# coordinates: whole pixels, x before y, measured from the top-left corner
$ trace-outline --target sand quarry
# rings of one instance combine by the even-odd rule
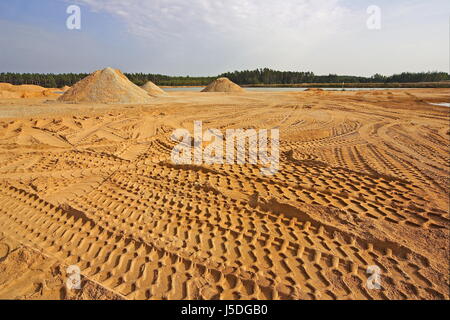
[[[128,81],[108,71],[106,75],[97,74],[68,90],[64,98],[57,95],[0,97],[0,298],[27,299],[449,299],[449,291],[449,108],[433,106],[427,103],[450,101],[449,89],[423,89],[370,91],[244,92],[172,92],[162,95],[145,97],[143,89],[134,86],[130,94]],[[169,138],[175,128],[191,128],[194,120],[202,120],[204,128],[280,128],[280,170],[275,176],[262,176],[256,165],[174,165],[169,155],[175,143]],[[82,276],[82,290],[66,289],[67,269],[70,265],[79,266]],[[381,290],[367,288],[368,265],[380,267]],[[115,88],[101,94],[104,103],[93,103],[107,81],[114,82]],[[122,103],[137,98],[140,102]]]

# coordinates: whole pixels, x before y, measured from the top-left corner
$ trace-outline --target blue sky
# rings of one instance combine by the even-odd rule
[[[370,0],[140,0],[0,0],[0,72],[88,72],[109,66],[128,72],[147,72],[174,75],[214,75],[228,71],[266,67],[282,70],[311,71],[317,74],[337,73],[368,76],[375,73],[390,74],[406,71],[449,71],[449,43],[450,1],[446,0]],[[81,30],[67,30],[66,25],[66,9],[71,3],[81,6]],[[371,4],[381,8],[381,30],[369,30],[365,24],[370,15],[365,11]]]

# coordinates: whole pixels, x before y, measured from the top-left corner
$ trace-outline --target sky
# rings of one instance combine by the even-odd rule
[[[179,0],[0,0],[0,72],[38,72],[42,73],[89,72],[109,66],[127,72],[159,73],[168,75],[213,76],[229,71],[253,69],[266,67],[286,71],[311,71],[317,74],[332,74],[371,76],[376,73],[387,75],[404,72],[439,71],[449,72],[450,1],[444,0]],[[81,10],[81,28],[77,30],[67,29],[66,22],[70,15],[66,11],[69,5],[78,5]],[[371,5],[380,8],[379,19],[367,10]],[[379,28],[368,28],[368,20],[379,22]]]

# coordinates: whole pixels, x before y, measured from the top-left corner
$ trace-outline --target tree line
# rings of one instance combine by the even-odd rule
[[[311,72],[294,72],[278,71],[265,68],[261,69],[229,72],[221,75],[228,78],[232,81],[241,85],[254,84],[289,84],[312,83],[400,83],[423,82],[432,82],[449,81],[450,77],[448,73],[442,72],[426,72],[414,73],[406,72],[389,76],[385,76],[377,74],[371,77],[350,76],[333,74],[325,75],[315,75]]]
[[[302,72],[278,71],[266,68],[261,69],[227,72],[215,77],[170,76],[158,74],[134,73],[124,73],[133,83],[139,86],[151,81],[160,86],[205,86],[218,77],[227,77],[232,81],[240,85],[285,85],[307,83],[364,83],[402,83],[450,81],[450,77],[448,73],[442,72],[426,72],[414,73],[406,72],[389,76],[385,76],[377,74],[371,77],[350,76],[330,74],[328,75],[316,75],[311,72]],[[18,73],[0,73],[0,82],[6,82],[16,85],[27,84],[31,84],[49,88],[60,88],[64,86],[71,86],[88,75],[87,73],[64,73],[60,74]]]

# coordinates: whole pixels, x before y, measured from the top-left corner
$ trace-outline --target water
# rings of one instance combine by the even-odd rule
[[[161,88],[165,91],[169,92],[186,91],[195,92],[199,92],[205,88],[206,87],[173,87],[171,88]]]
[[[305,91],[310,88],[303,88],[281,87],[267,88],[261,87],[250,87],[246,88],[243,88],[249,91],[271,92],[301,92]],[[373,90],[383,90],[402,89],[407,89],[405,88],[345,88],[344,91],[352,91]],[[342,91],[342,88],[318,88],[316,89],[321,89],[327,91]]]
[[[450,103],[428,103],[431,105],[442,106],[446,107],[450,107]]]
[[[246,87],[245,90],[255,92],[303,92],[309,88],[303,88],[281,87]],[[171,88],[163,88],[164,91],[171,92],[183,91],[194,92],[199,92],[206,87],[173,87]],[[350,91],[373,90],[391,90],[406,89],[410,88],[345,88],[345,91]],[[319,88],[328,91],[342,91],[342,88]]]

